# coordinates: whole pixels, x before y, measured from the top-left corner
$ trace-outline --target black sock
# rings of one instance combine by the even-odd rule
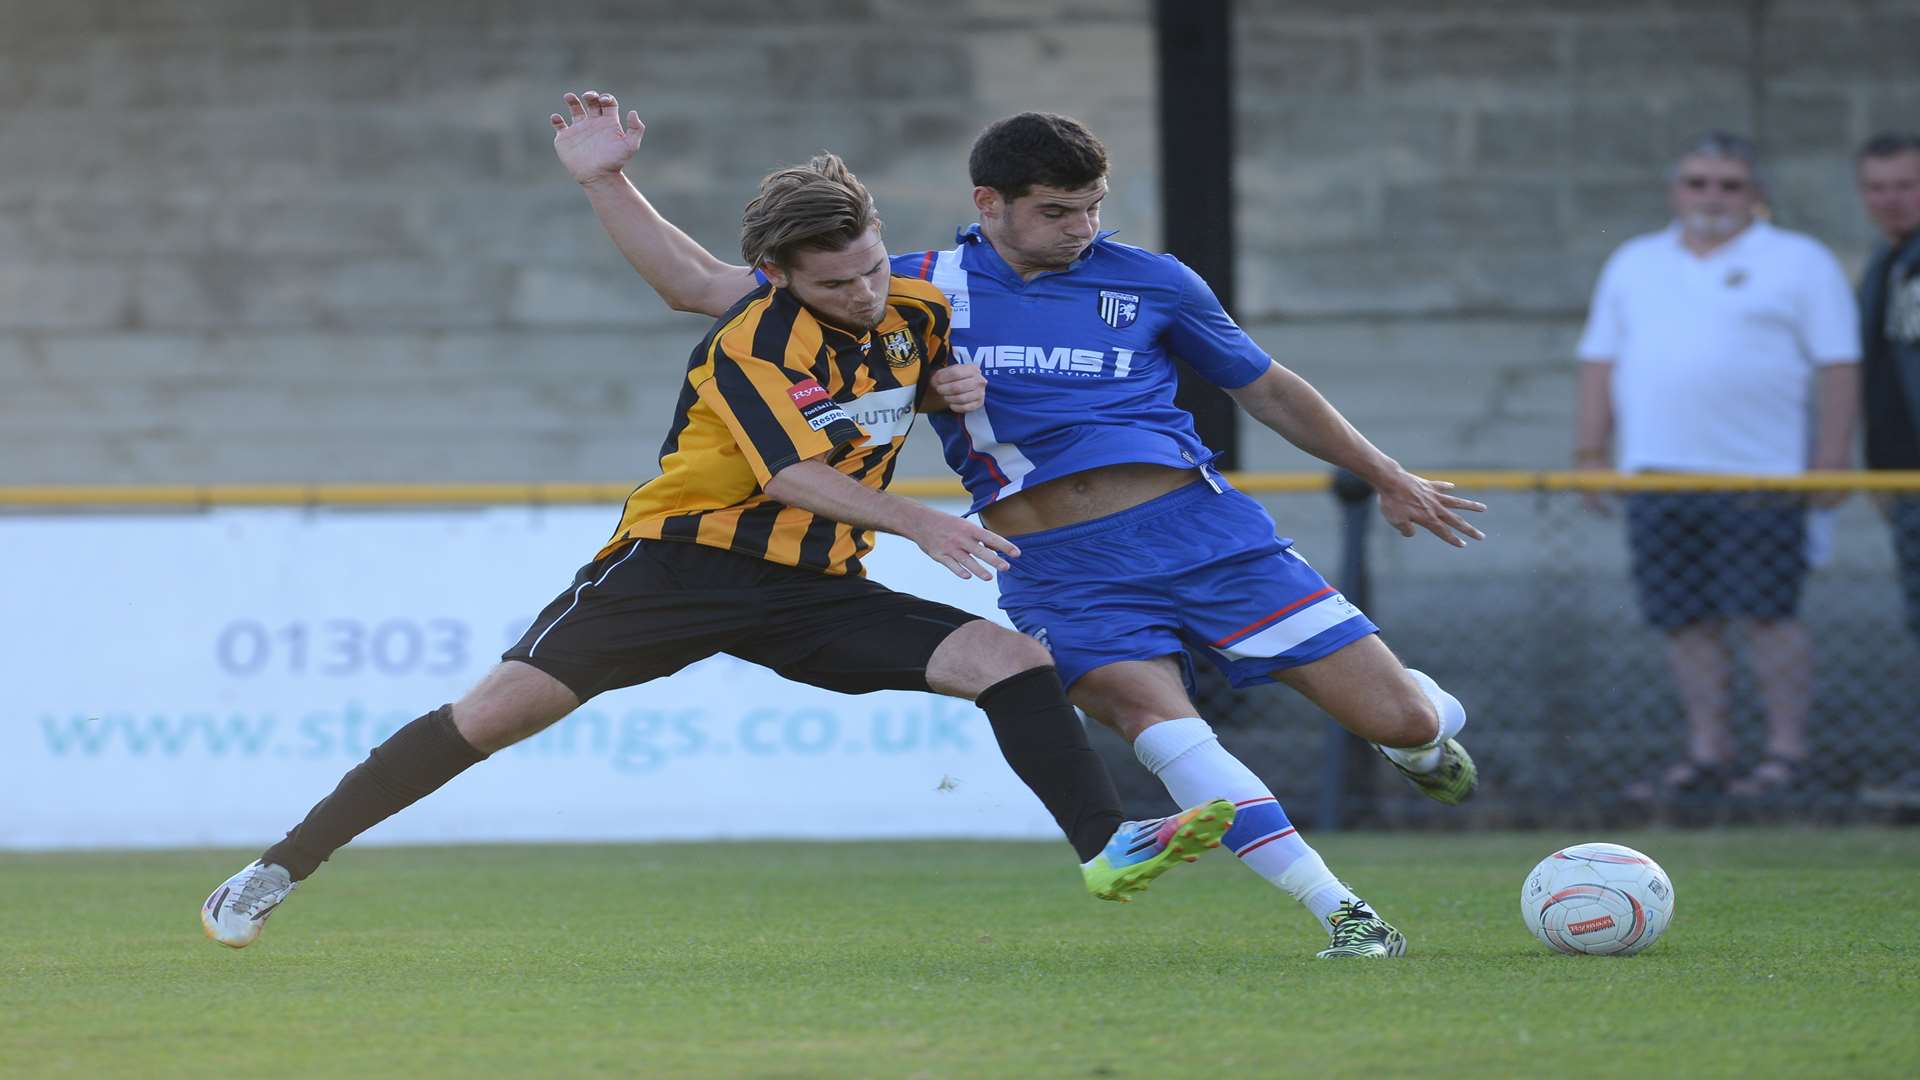
[[[450,704],[410,722],[370,752],[369,757],[346,774],[333,792],[314,806],[305,819],[259,858],[287,869],[294,881],[304,880],[335,852],[360,834],[445,784],[465,769],[488,757],[473,747],[454,727]]]
[[[987,715],[1003,756],[1019,777],[1039,797],[1072,844],[1083,863],[1097,857],[1122,821],[1119,797],[1105,765],[1089,743],[1083,723],[1067,701],[1054,667],[1041,667],[1008,678],[981,692],[975,702]]]

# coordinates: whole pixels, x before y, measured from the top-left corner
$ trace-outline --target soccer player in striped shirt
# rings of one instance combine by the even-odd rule
[[[1423,673],[1407,669],[1380,640],[1375,625],[1290,549],[1261,505],[1226,484],[1175,398],[1177,354],[1289,442],[1369,480],[1390,523],[1405,536],[1422,527],[1456,547],[1483,535],[1458,515],[1484,506],[1449,493],[1450,484],[1415,477],[1365,439],[1304,380],[1266,355],[1226,314],[1204,281],[1177,260],[1113,241],[1097,226],[1107,183],[1106,149],[1084,127],[1066,117],[1027,113],[995,123],[975,143],[969,162],[980,223],[960,230],[955,248],[895,256],[895,272],[927,280],[949,297],[956,359],[984,377],[984,390],[953,375],[950,413],[934,417],[950,466],[961,476],[984,523],[1018,540],[1023,554],[1001,579],[1001,604],[1016,626],[1049,646],[1075,704],[1124,736],[1179,803],[1198,790],[1229,795],[1241,811],[1225,841],[1245,864],[1301,901],[1331,933],[1325,956],[1399,956],[1406,940],[1336,877],[1294,829],[1268,786],[1223,748],[1193,702],[1189,647],[1219,667],[1236,687],[1276,681],[1292,686],[1375,747],[1422,792],[1448,805],[1468,799],[1478,782],[1472,760],[1454,737],[1466,721],[1461,704]],[[588,92],[579,122],[555,147],[628,261],[677,309],[721,311],[758,281],[752,270],[720,261],[660,216],[622,174],[645,130],[633,112],[623,128],[614,98]]]
[[[990,579],[1019,549],[987,528],[885,492],[900,447],[939,367],[950,363],[950,307],[937,287],[893,274],[871,197],[836,156],[769,175],[743,217],[743,255],[769,279],[729,305],[692,354],[660,458],[661,473],[632,492],[612,537],[473,691],[405,726],[375,749],[283,839],[208,895],[200,915],[208,936],[235,949],[250,944],[293,888],[343,845],[498,750],[538,733],[599,693],[660,678],[722,651],[792,679],[849,694],[899,688],[972,699],[985,713],[1005,758],[1045,805],[1076,850],[1088,889],[1100,898],[1125,901],[1165,870],[1216,846],[1236,815],[1232,803],[1211,796],[1169,819],[1123,823],[1117,791],[1065,694],[1048,652],[1032,639],[955,608],[888,589],[864,577],[860,565],[877,529],[905,536],[957,576]]]

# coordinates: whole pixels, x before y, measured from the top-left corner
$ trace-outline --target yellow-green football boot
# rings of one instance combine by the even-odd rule
[[[1440,744],[1441,758],[1439,765],[1433,771],[1422,773],[1413,771],[1401,764],[1376,744],[1376,750],[1418,789],[1432,799],[1447,805],[1457,805],[1472,797],[1477,787],[1477,771],[1472,759],[1457,740],[1450,738]]]
[[[1236,813],[1232,802],[1219,798],[1165,819],[1122,822],[1101,853],[1082,867],[1088,889],[1099,898],[1129,903],[1131,894],[1144,891],[1151,881],[1179,862],[1193,862],[1208,849],[1219,848],[1222,835],[1231,827]]]

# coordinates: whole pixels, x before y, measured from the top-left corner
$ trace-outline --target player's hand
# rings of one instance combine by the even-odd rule
[[[927,556],[945,566],[959,578],[993,580],[992,570],[1006,571],[1009,567],[1006,557],[1018,557],[1019,551],[1013,543],[993,532],[964,519],[928,508],[925,524],[908,535]]]
[[[931,376],[930,385],[945,403],[949,412],[962,413],[977,410],[983,406],[986,392],[987,380],[976,364],[949,364],[936,370]]]
[[[613,95],[590,90],[578,95],[569,92],[563,96],[569,116],[554,113],[549,118],[555,132],[554,149],[563,165],[578,183],[585,184],[619,174],[640,146],[645,128],[635,111],[628,111],[626,126],[621,126],[618,102]]]
[[[1411,537],[1421,527],[1453,546],[1464,547],[1466,539],[1483,540],[1485,535],[1455,511],[1485,512],[1486,505],[1450,494],[1455,485],[1449,482],[1423,479],[1402,469],[1388,483],[1375,485],[1380,501],[1380,510],[1390,525],[1404,537]]]

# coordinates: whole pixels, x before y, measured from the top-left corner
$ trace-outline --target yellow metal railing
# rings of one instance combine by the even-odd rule
[[[383,483],[0,486],[0,509],[109,508],[191,508],[225,506],[571,505],[621,502],[634,487],[623,483]],[[1920,471],[1859,471],[1813,472],[1795,476],[1696,474],[1623,474],[1585,471],[1439,470],[1421,474],[1450,481],[1467,491],[1697,491],[1722,490],[1829,491],[1920,491]],[[1250,493],[1310,493],[1328,490],[1332,478],[1326,472],[1243,472],[1228,474],[1234,486]],[[889,489],[896,494],[919,498],[962,498],[965,494],[957,480],[942,478],[897,479]]]

